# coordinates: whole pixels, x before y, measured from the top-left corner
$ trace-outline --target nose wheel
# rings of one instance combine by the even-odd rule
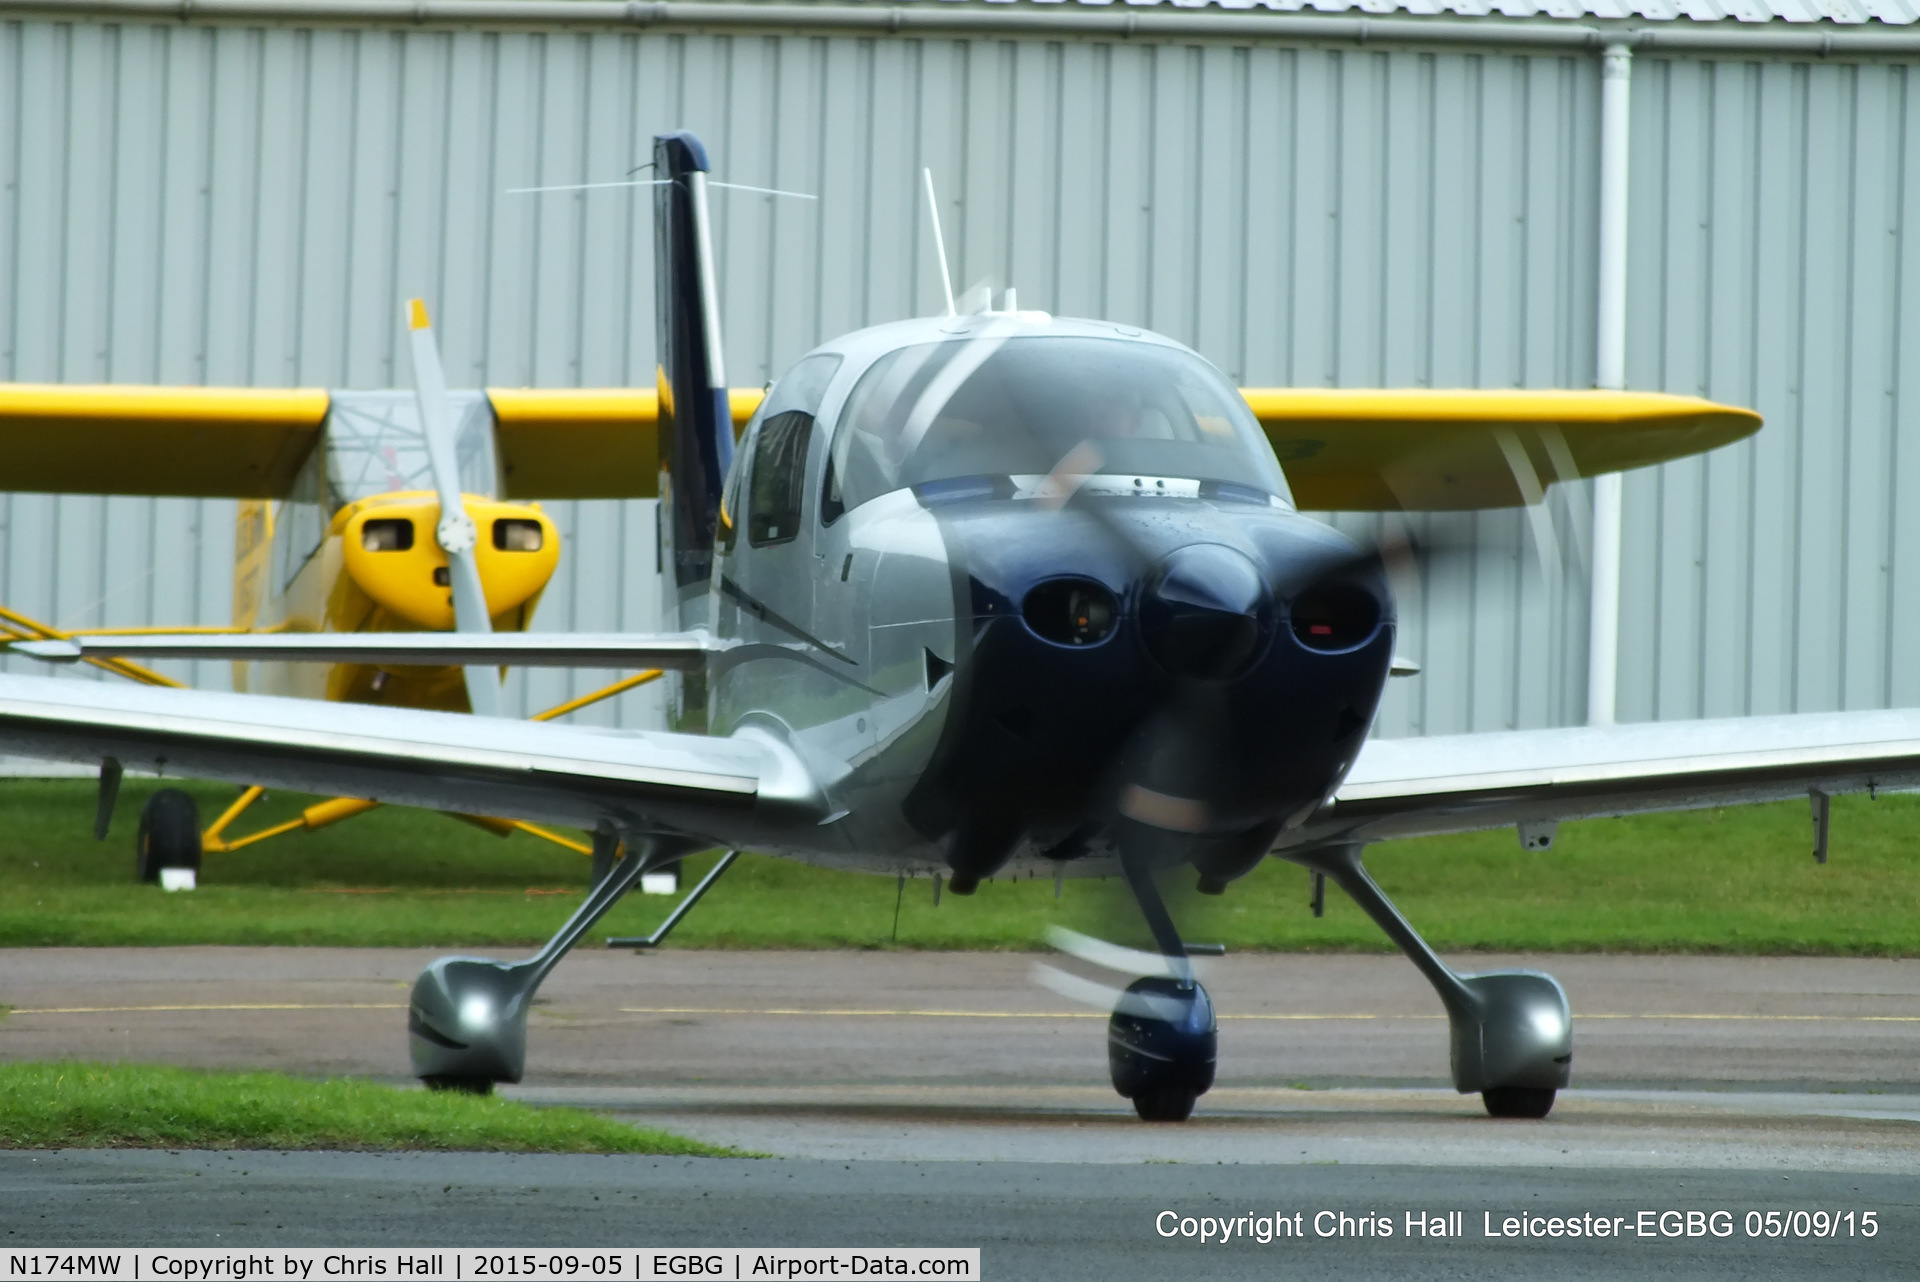
[[[1196,980],[1185,983],[1163,976],[1146,976],[1135,981],[1123,992],[1109,1021],[1108,1047],[1111,1078],[1116,1092],[1131,1101],[1139,1118],[1151,1122],[1182,1122],[1191,1116],[1196,1100],[1213,1085],[1217,1053],[1217,1024],[1210,997]]]

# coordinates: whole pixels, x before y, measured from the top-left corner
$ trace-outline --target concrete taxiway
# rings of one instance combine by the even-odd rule
[[[455,1241],[985,1245],[996,1276],[1119,1277],[1201,1264],[1214,1277],[1270,1273],[1280,1258],[1349,1276],[1483,1274],[1798,1276],[1817,1265],[1865,1277],[1909,1268],[1920,1251],[1920,963],[1876,960],[1587,957],[1454,959],[1470,969],[1535,964],[1563,980],[1576,1012],[1575,1084],[1546,1122],[1496,1122],[1446,1088],[1446,1025],[1428,988],[1398,957],[1233,955],[1207,977],[1223,1016],[1220,1082],[1186,1126],[1141,1125],[1105,1083],[1103,1013],[1076,1008],[1033,981],[1037,956],[897,953],[586,953],[559,967],[533,1013],[528,1081],[509,1092],[528,1101],[580,1104],[788,1160],[773,1162],[334,1155],[0,1154],[0,1221],[38,1241]],[[83,1057],[407,1078],[403,1004],[424,950],[205,949],[0,951],[0,1059]],[[1676,1209],[1876,1211],[1875,1237],[1489,1240],[1479,1226],[1534,1207],[1550,1215]],[[1458,1210],[1476,1227],[1465,1243],[1347,1238],[1205,1247],[1154,1231],[1164,1209],[1196,1214]]]

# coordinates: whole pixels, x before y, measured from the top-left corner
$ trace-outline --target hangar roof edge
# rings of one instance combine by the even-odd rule
[[[957,4],[972,7],[1012,5],[1102,9],[1131,8],[1360,15],[1503,19],[1616,20],[1661,23],[1768,23],[1908,26],[1920,20],[1920,0],[853,0],[857,3]]]

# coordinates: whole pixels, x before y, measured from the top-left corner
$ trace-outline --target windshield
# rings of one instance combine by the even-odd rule
[[[838,419],[825,510],[832,515],[900,488],[956,478],[1046,476],[1071,455],[1074,472],[1224,483],[1283,497],[1288,493],[1272,452],[1243,398],[1208,363],[1181,349],[1119,339],[1027,335],[950,341],[909,346],[887,354],[864,373]]]

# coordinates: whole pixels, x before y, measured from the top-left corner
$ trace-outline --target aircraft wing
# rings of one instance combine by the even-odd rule
[[[1747,436],[1761,425],[1758,414],[1692,397],[1616,391],[1242,389],[1272,442],[1301,507],[1311,510],[1444,510],[1514,506],[1537,501],[1545,485],[1695,454]],[[325,390],[0,384],[0,491],[284,498],[341,394]],[[487,390],[505,499],[657,498],[662,459],[659,394],[653,389],[493,389]],[[728,393],[736,429],[746,423],[763,398],[758,388]]]
[[[664,459],[660,448],[658,394],[651,389],[492,389],[486,393],[495,413],[495,437],[507,499],[657,498]],[[765,394],[759,389],[732,389],[728,396],[736,432],[746,424]]]
[[[12,643],[7,649],[49,662],[67,662],[106,657],[138,657],[149,661],[171,659],[361,663],[394,666],[525,666],[697,670],[725,646],[700,631],[664,634],[500,632],[490,633],[414,632],[398,633],[254,633],[86,635],[69,639]]]
[[[0,383],[0,491],[269,499],[286,497],[337,402],[352,400],[352,394],[310,389]],[[651,389],[488,389],[506,499],[657,498],[660,468],[657,394]],[[743,425],[763,398],[760,389],[731,392],[735,426]]]
[[[1311,511],[1427,511],[1511,507],[1538,502],[1547,484],[1653,464],[1709,450],[1750,435],[1762,425],[1758,413],[1693,397],[1641,392],[1503,389],[1485,390],[1243,389],[1243,394],[1270,438],[1300,507]]]
[[[297,472],[319,440],[331,399],[324,390],[296,389],[0,384],[0,491],[276,499],[290,492]]]
[[[816,822],[826,813],[810,777],[790,748],[764,732],[746,731],[729,738],[647,731],[617,731],[418,710],[31,677],[0,676],[0,752],[94,764],[110,758],[126,768],[187,777],[327,793],[436,809],[591,827],[608,817],[630,826],[661,827],[733,845],[800,822]]]
[[[1828,794],[1920,787],[1920,709],[1785,715],[1368,741],[1331,805],[1290,836],[1287,844],[1347,839],[1367,841],[1485,829],[1515,824],[1803,798],[1814,789]]]

